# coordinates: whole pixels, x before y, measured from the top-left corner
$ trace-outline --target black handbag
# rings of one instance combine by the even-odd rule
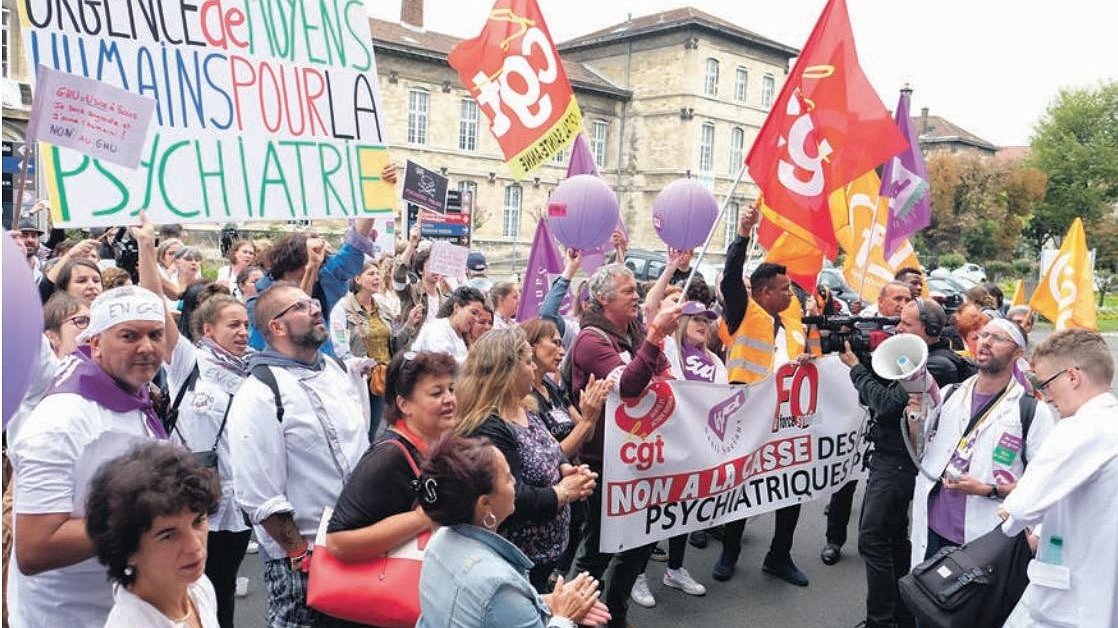
[[[999,527],[961,547],[946,547],[918,565],[899,581],[900,595],[922,628],[996,628],[1001,626],[1015,607],[1028,584],[1027,568],[1032,556],[1024,531],[1012,537],[1006,536]]]

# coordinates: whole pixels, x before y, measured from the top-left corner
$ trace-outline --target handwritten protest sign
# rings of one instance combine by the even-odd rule
[[[479,37],[461,42],[449,53],[448,60],[485,115],[514,176],[521,178],[550,160],[573,141],[582,125],[580,109],[536,0],[496,0]]]
[[[238,0],[81,3],[80,11],[56,0],[21,0],[19,6],[30,62],[88,78],[155,100],[155,123],[147,135],[137,169],[130,169],[56,144],[44,147],[42,158],[56,223],[63,226],[105,226],[131,222],[144,209],[154,222],[212,222],[360,217],[392,214],[396,205],[392,186],[381,180],[381,170],[388,161],[383,111],[377,89],[376,65],[364,1],[352,0],[293,5],[275,0]]]
[[[427,268],[430,272],[450,277],[464,279],[466,275],[466,263],[469,251],[466,247],[458,246],[445,241],[435,241],[432,246]]]
[[[37,89],[27,132],[28,139],[45,141],[58,146],[73,149],[85,154],[129,168],[135,168],[139,163],[144,142],[154,111],[155,101],[97,81],[40,66],[36,79]]]
[[[440,213],[445,213],[447,209],[448,178],[438,173],[432,171],[412,161],[408,160],[406,165],[402,196],[404,200]]]
[[[790,362],[756,385],[720,385],[689,381],[656,382],[640,398],[622,400],[612,395],[604,414],[605,430],[601,551],[615,552],[826,496],[852,480],[864,477],[863,462],[869,445],[865,438],[867,414],[849,380],[848,369],[833,355],[801,365]]]

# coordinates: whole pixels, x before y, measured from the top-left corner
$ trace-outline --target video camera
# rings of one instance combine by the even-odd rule
[[[135,284],[139,283],[138,267],[139,255],[139,244],[130,234],[127,227],[119,227],[108,242],[113,252],[117,267],[127,271]]]
[[[845,343],[849,342],[852,350],[862,361],[867,361],[869,354],[883,342],[895,334],[895,328],[899,321],[897,317],[819,316],[807,316],[802,319],[803,325],[813,325],[819,329],[821,338],[821,350],[823,354],[845,352]]]

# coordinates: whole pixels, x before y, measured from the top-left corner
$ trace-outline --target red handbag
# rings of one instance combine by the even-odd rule
[[[333,508],[327,508],[324,512],[309,561],[309,578],[307,592],[307,603],[309,607],[333,617],[383,628],[409,628],[415,626],[420,616],[419,581],[423,558],[432,532],[427,530],[381,557],[358,563],[343,562],[330,554],[325,546],[325,533]],[[401,449],[418,479],[419,469],[406,447],[397,440],[385,440]]]

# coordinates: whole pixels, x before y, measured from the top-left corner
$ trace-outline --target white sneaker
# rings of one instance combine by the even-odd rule
[[[651,608],[656,605],[656,601],[649,588],[646,576],[643,572],[638,577],[631,591],[631,599],[639,605],[645,608]]]
[[[706,591],[705,586],[695,581],[686,569],[681,567],[677,570],[671,569],[666,569],[663,579],[663,585],[678,589],[690,595],[697,596],[705,595]]]
[[[255,540],[250,540],[250,541],[246,549],[246,553],[250,554],[254,554],[258,553],[259,549],[259,545]]]

